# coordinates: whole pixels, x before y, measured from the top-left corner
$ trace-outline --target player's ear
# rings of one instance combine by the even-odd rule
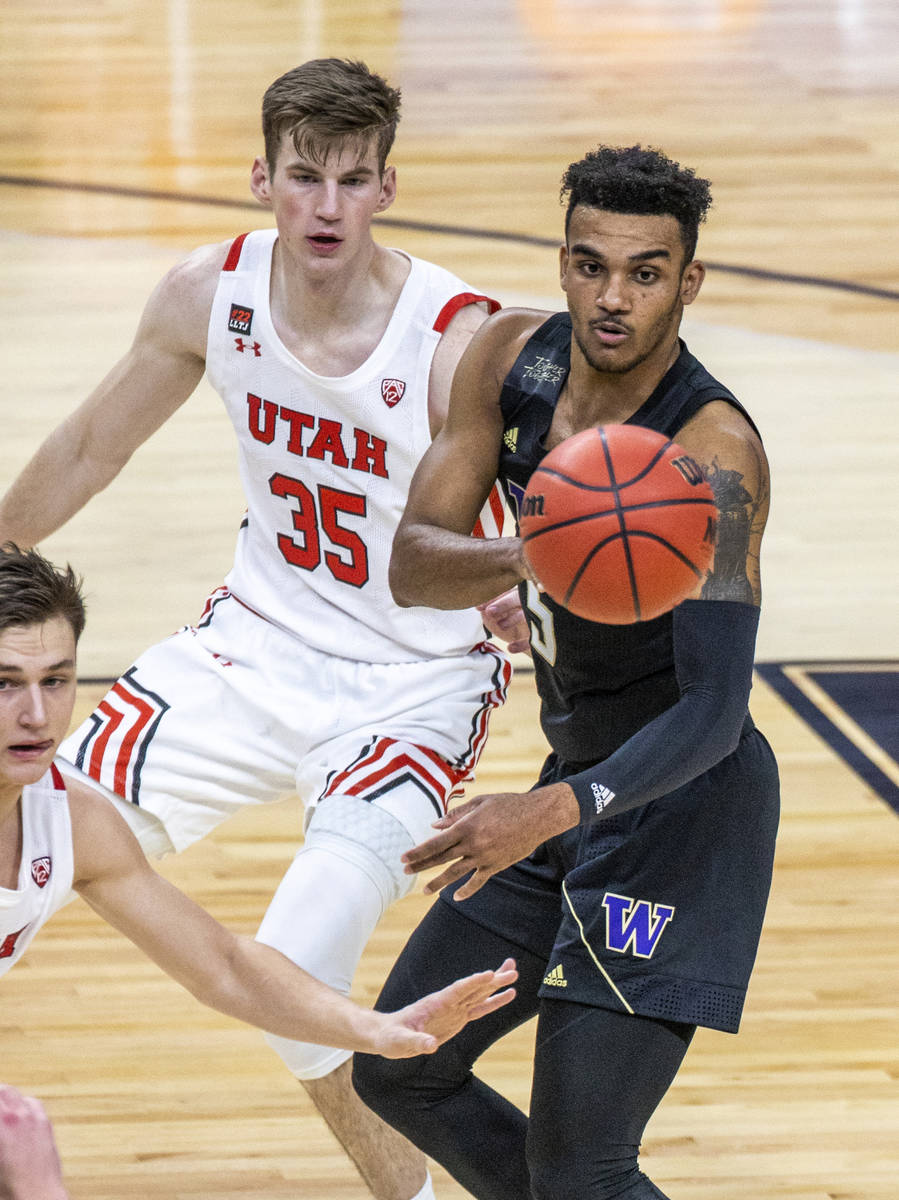
[[[705,266],[700,260],[694,260],[686,266],[682,275],[680,291],[680,297],[683,304],[687,305],[692,303],[698,294],[705,276]]]
[[[567,291],[566,281],[569,258],[567,243],[563,243],[560,247],[560,283],[563,291]]]
[[[254,196],[265,206],[270,206],[271,200],[270,175],[267,160],[261,157],[256,157],[251,170],[250,188]]]
[[[387,166],[381,176],[381,189],[377,206],[375,211],[382,212],[392,205],[396,197],[397,188],[396,177],[396,169],[392,166]]]

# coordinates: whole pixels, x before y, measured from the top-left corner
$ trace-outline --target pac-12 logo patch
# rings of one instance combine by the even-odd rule
[[[404,381],[393,378],[386,378],[381,381],[381,395],[388,407],[394,407],[402,398],[406,389],[406,385]]]
[[[228,324],[228,328],[231,332],[249,335],[251,331],[254,310],[244,306],[236,304],[232,304],[230,308],[230,314]]]
[[[52,872],[52,861],[50,855],[46,855],[33,860],[31,864],[31,872],[32,878],[39,888],[44,888],[51,876]]]

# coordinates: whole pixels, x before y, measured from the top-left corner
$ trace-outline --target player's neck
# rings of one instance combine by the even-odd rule
[[[621,372],[595,370],[585,359],[576,346],[572,346],[571,371],[560,403],[570,411],[572,432],[600,424],[623,423],[633,416],[653,393],[664,376],[677,360],[680,352],[680,342],[676,335],[673,340],[659,347],[645,360],[629,370]]]
[[[21,792],[15,787],[11,792],[7,790],[0,792],[0,887],[12,890],[17,888],[22,849]]]
[[[299,269],[282,255],[276,255],[273,267],[271,298],[272,317],[279,336],[295,356],[317,374],[337,376],[349,373],[365,361],[383,336],[410,269],[407,258],[372,243],[368,251],[359,255],[342,267],[310,271]]]

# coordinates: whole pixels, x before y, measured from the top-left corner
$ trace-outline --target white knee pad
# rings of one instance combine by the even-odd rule
[[[409,890],[414,880],[403,873],[399,855],[412,845],[412,838],[395,818],[354,797],[331,797],[314,810],[304,843],[281,882],[257,934],[257,939],[275,948],[317,978],[347,995],[361,954],[375,926],[391,903]],[[311,1080],[328,1075],[350,1057],[350,1052],[265,1034],[267,1041],[297,1078]]]
[[[414,845],[412,836],[398,818],[376,804],[353,796],[335,795],[319,803],[312,812],[305,835],[305,845],[310,846],[330,847],[334,853],[354,863],[369,875],[381,893],[385,908],[411,891],[415,883],[415,877],[405,873],[400,856]]]

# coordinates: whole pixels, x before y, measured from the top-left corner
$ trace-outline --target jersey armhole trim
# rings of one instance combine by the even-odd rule
[[[243,244],[249,233],[244,233],[235,238],[231,245],[226,259],[221,270],[227,272],[232,272],[236,270],[241,254]]]
[[[460,309],[476,303],[485,303],[489,314],[493,314],[501,307],[498,301],[481,294],[468,292],[458,294],[450,299],[442,308],[433,325],[434,331],[443,334],[453,318]]]

